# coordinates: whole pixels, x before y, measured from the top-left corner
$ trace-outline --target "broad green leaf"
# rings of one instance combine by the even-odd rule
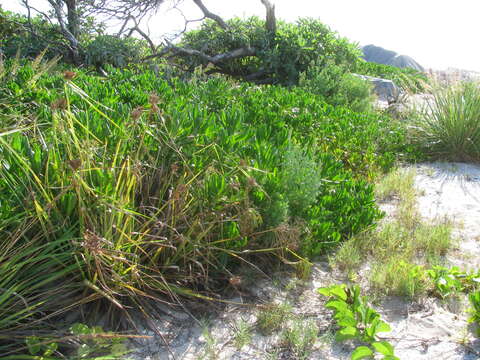
[[[341,329],[337,332],[336,337],[337,341],[342,341],[356,338],[358,335],[358,330],[354,327],[352,327],[348,326],[350,327],[345,327]]]
[[[378,352],[384,355],[388,355],[393,356],[394,354],[394,348],[389,342],[385,341],[379,341],[381,342],[376,342],[372,343],[373,348]]]
[[[347,295],[343,287],[339,286],[335,286],[331,288],[330,292],[334,295],[345,301],[347,300]]]
[[[345,316],[338,320],[337,321],[338,325],[342,327],[356,327],[357,325],[357,320],[353,317],[349,316]]]
[[[83,335],[90,334],[90,330],[88,326],[84,324],[79,323],[75,323],[70,327],[70,331],[71,331],[73,335]]]
[[[28,336],[26,340],[26,344],[31,355],[33,355],[37,354],[40,350],[41,349],[40,340],[37,336]]]
[[[320,294],[324,296],[329,297],[331,296],[331,291],[329,287],[323,287],[325,288],[320,288],[316,291]]]
[[[53,354],[58,348],[58,344],[56,342],[52,342],[45,345],[44,356],[48,356]]]
[[[340,300],[329,300],[325,305],[327,308],[336,310],[340,312],[344,311],[348,309],[348,305],[344,302]]]
[[[371,349],[365,346],[359,346],[352,352],[351,356],[351,360],[358,360],[368,358],[372,358],[374,353]]]
[[[377,325],[376,326],[376,332],[390,332],[391,330],[391,328],[389,324],[383,321],[379,321]]]

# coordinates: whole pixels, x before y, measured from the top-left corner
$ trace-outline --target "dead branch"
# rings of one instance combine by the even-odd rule
[[[79,63],[79,42],[77,38],[72,33],[68,28],[66,24],[64,19],[64,15],[62,9],[62,5],[61,1],[49,0],[48,1],[54,10],[55,15],[60,27],[62,33],[70,45],[70,49],[72,52],[73,61],[76,63]]]
[[[167,40],[167,47],[163,49],[161,53],[151,55],[143,59],[144,60],[164,56],[166,53],[171,52],[177,55],[186,56],[194,56],[199,57],[205,61],[216,65],[227,61],[239,58],[256,55],[256,50],[251,47],[245,47],[237,49],[213,56],[204,53],[198,50],[185,48],[176,46]]]
[[[200,9],[203,13],[206,18],[209,18],[215,21],[221,28],[225,30],[228,29],[228,26],[224,20],[219,16],[209,11],[203,3],[202,0],[193,0],[193,1]]]
[[[130,37],[135,31],[143,37],[147,42],[153,54],[154,53],[156,52],[157,47],[148,35],[140,28],[138,23],[135,17],[131,16],[125,21],[124,26],[128,21],[129,19],[133,21],[134,25],[134,26],[130,28],[129,33],[126,37]]]

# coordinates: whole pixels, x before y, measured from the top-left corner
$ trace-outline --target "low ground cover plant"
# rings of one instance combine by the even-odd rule
[[[457,267],[448,268],[441,266],[434,266],[426,271],[429,277],[433,282],[435,286],[435,291],[437,295],[443,298],[463,292],[469,292],[477,288],[480,283],[480,273],[469,273],[462,271]]]
[[[383,359],[393,360],[398,359],[394,354],[394,347],[387,341],[380,341],[377,334],[391,331],[390,326],[382,320],[379,314],[372,308],[368,304],[367,298],[360,295],[360,289],[358,285],[348,286],[343,284],[317,289],[320,294],[329,298],[325,306],[334,311],[334,318],[340,329],[336,332],[336,337],[338,341],[353,340],[361,341],[369,345],[357,346],[351,355],[351,359],[355,360],[369,358],[373,358],[375,353],[381,354]]]
[[[184,82],[170,77],[164,79],[144,69],[109,69],[109,80],[80,71],[60,71],[53,61],[46,63],[39,58],[29,63],[10,60],[0,66],[1,125],[0,138],[0,222],[2,266],[0,304],[0,333],[21,336],[37,325],[47,332],[55,330],[55,316],[80,304],[95,303],[91,316],[100,311],[112,315],[144,303],[141,299],[162,297],[177,301],[179,296],[208,299],[229,284],[225,269],[234,269],[246,254],[270,254],[286,258],[291,251],[313,256],[374,224],[382,216],[374,202],[373,185],[366,180],[389,168],[402,153],[408,156],[410,149],[401,147],[404,132],[387,118],[374,113],[360,114],[343,107],[332,107],[304,89],[287,90],[274,86],[261,88],[217,78]],[[14,351],[15,344],[0,341],[3,352]]]
[[[396,294],[413,298],[431,291],[431,282],[425,271],[432,266],[442,263],[442,258],[452,246],[454,242],[451,232],[451,224],[447,221],[441,223],[431,224],[422,221],[417,211],[416,198],[417,194],[414,185],[414,171],[397,169],[385,176],[376,186],[376,198],[380,201],[396,201],[397,209],[394,218],[384,223],[376,229],[364,232],[342,243],[330,261],[333,266],[345,271],[353,277],[367,258],[371,263],[371,269],[367,275],[373,290],[382,295]]]
[[[357,112],[368,112],[372,110],[373,98],[373,90],[372,86],[369,82],[354,75],[345,70],[345,68],[332,62],[328,62],[324,65],[313,62],[307,70],[300,75],[299,86],[309,91],[322,97],[328,103],[334,106],[342,106],[347,107]]]

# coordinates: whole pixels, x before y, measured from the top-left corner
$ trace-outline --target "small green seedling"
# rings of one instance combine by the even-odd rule
[[[343,341],[352,339],[361,340],[370,346],[359,346],[351,353],[351,359],[354,360],[373,358],[376,352],[382,355],[384,360],[394,360],[398,359],[394,354],[394,348],[388,341],[379,341],[377,337],[378,333],[391,331],[390,326],[382,320],[379,314],[369,306],[366,297],[360,296],[360,288],[356,285],[347,287],[343,284],[318,289],[320,294],[330,298],[327,302],[325,306],[335,312],[334,318],[340,328],[337,332],[336,337],[338,341]]]
[[[436,292],[443,298],[445,298],[456,293],[467,292],[477,288],[480,283],[480,273],[468,273],[460,271],[458,267],[453,267],[449,269],[441,266],[435,266],[431,269],[426,271],[428,275],[434,283]]]

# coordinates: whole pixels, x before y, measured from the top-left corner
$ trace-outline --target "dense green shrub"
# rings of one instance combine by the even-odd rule
[[[88,65],[101,66],[110,65],[121,68],[127,66],[130,62],[135,62],[139,60],[148,53],[148,48],[144,41],[132,38],[120,38],[110,35],[99,35],[86,45],[85,50],[85,61]]]
[[[213,21],[206,21],[199,30],[190,31],[183,36],[181,46],[202,51],[207,54],[212,56],[243,47],[253,47],[256,51],[256,56],[234,60],[221,65],[229,73],[240,76],[257,72],[263,70],[278,83],[291,85],[297,84],[301,73],[307,70],[312,61],[316,61],[318,65],[323,66],[329,62],[349,68],[358,60],[361,53],[358,47],[347,40],[340,37],[319,21],[314,19],[300,19],[294,24],[278,21],[276,37],[272,40],[265,26],[264,21],[255,17],[244,20],[236,18],[228,21],[229,29],[223,30]],[[191,57],[184,61],[192,67],[207,64],[203,59]]]
[[[366,112],[372,110],[372,87],[370,83],[352,74],[347,72],[340,65],[328,64],[322,67],[313,63],[300,77],[299,86],[304,88],[313,93],[321,96],[330,104],[336,106],[343,106],[351,109],[356,112]]]
[[[292,249],[307,255],[314,255],[375,223],[381,215],[374,202],[372,185],[365,180],[391,165],[406,148],[402,147],[404,133],[389,119],[373,113],[359,114],[345,108],[331,106],[304,89],[269,86],[261,88],[214,78],[204,82],[196,81],[184,82],[171,78],[167,81],[145,69],[120,70],[108,67],[109,79],[98,78],[81,71],[71,81],[38,61],[20,66],[9,60],[0,71],[0,194],[0,242],[2,261],[8,267],[1,267],[0,334],[21,334],[33,321],[80,300],[79,295],[92,294],[89,300],[106,299],[117,308],[141,302],[142,296],[177,295],[205,297],[220,287],[219,282],[242,255],[258,251],[262,253]],[[25,308],[23,298],[30,306]]]
[[[32,19],[32,27],[31,31],[27,26],[28,21],[26,16],[5,11],[0,8],[0,48],[6,57],[15,57],[18,52],[22,57],[34,58],[46,49],[47,49],[45,56],[52,58],[59,55],[61,56],[66,54],[66,50],[63,46],[64,40],[59,31],[58,26],[53,25],[40,17],[36,17]],[[33,36],[32,31],[38,36]]]

